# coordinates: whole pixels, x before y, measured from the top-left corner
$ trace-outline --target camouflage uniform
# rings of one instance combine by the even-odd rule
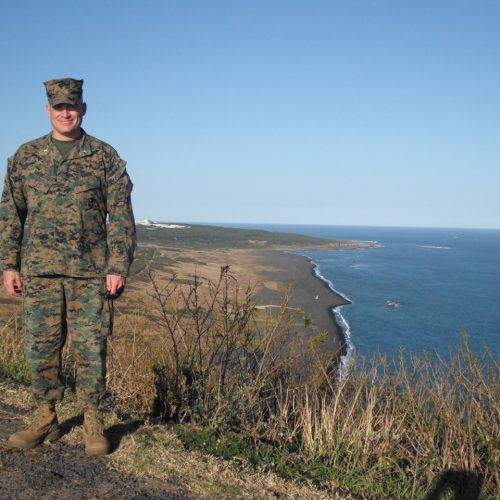
[[[103,396],[105,385],[106,336],[109,328],[108,317],[105,303],[106,287],[104,278],[70,278],[62,276],[31,276],[23,282],[23,322],[26,333],[26,355],[31,377],[33,395],[38,402],[61,401],[64,393],[64,386],[60,378],[60,351],[67,331],[71,332],[71,345],[78,371],[78,398],[83,407],[97,407]]]
[[[60,353],[68,326],[77,362],[79,395],[84,406],[97,405],[104,391],[106,335],[109,318],[105,307],[106,275],[127,276],[135,248],[135,227],[130,198],[132,187],[125,163],[111,146],[85,133],[82,128],[83,136],[63,159],[50,134],[22,145],[9,161],[0,208],[0,265],[3,270],[19,270],[23,278],[23,318],[25,327],[27,356],[35,399],[40,403],[61,400],[63,388],[60,379]],[[81,80],[66,79],[45,82],[50,105],[81,102]]]

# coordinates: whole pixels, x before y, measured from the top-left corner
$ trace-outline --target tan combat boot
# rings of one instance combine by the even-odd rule
[[[104,455],[109,453],[109,442],[104,435],[104,428],[102,415],[100,411],[94,408],[90,408],[85,411],[83,428],[85,441],[85,450],[88,455]]]
[[[35,414],[33,421],[25,430],[17,432],[9,437],[8,442],[10,446],[27,450],[35,447],[45,441],[53,441],[59,439],[60,435],[60,429],[53,403],[47,403],[41,405]]]

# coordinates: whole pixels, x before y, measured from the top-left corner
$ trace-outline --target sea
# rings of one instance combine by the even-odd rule
[[[408,355],[412,353],[450,356],[463,340],[464,332],[471,348],[479,354],[489,349],[496,357],[500,352],[500,230],[384,227],[253,224],[219,224],[228,227],[236,227],[295,233],[332,239],[366,241],[374,242],[374,248],[349,250],[310,250],[298,252],[314,261],[319,278],[325,280],[334,290],[345,297],[352,303],[332,311],[348,342],[350,353],[370,357],[375,351],[393,358],[402,352]]]

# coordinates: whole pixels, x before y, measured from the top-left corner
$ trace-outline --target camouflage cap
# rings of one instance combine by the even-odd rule
[[[65,78],[61,79],[55,79],[44,82],[47,94],[49,105],[54,106],[61,104],[65,104],[78,105],[82,103],[83,85],[83,80],[77,80],[70,78]]]

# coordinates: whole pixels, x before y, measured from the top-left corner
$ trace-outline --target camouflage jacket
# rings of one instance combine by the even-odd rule
[[[2,270],[20,270],[23,276],[38,275],[61,275],[77,277],[96,277],[110,274],[127,276],[133,257],[135,245],[135,226],[131,204],[132,184],[126,170],[126,164],[111,146],[84,133],[82,139],[70,152],[67,158],[63,159],[51,138],[51,134],[22,145],[9,161],[0,207],[0,266]],[[24,234],[26,219],[28,231]]]

